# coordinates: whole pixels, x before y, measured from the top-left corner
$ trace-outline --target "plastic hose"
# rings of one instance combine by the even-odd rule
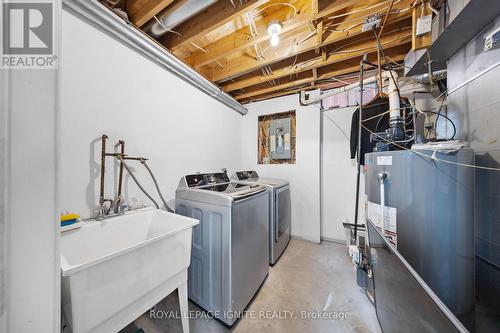
[[[147,192],[141,185],[137,179],[131,171],[127,164],[126,164],[122,158],[118,157],[118,158],[121,162],[131,177],[144,194],[151,200],[157,209],[161,209],[160,208],[158,204],[152,197],[152,196],[147,193]]]
[[[166,210],[170,212],[173,212],[168,206],[161,192],[160,188],[154,175],[151,170],[147,164],[145,160],[141,160],[141,162],[145,167],[148,171],[152,178],[155,186],[160,197],[162,201],[165,206]]]

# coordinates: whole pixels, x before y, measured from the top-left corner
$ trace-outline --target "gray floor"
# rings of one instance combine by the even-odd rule
[[[249,316],[241,319],[230,329],[215,319],[197,318],[190,320],[190,332],[195,332],[347,332],[381,332],[375,313],[374,308],[360,288],[356,284],[355,272],[344,245],[325,242],[320,245],[300,240],[292,240],[287,249],[276,265],[270,268],[269,275],[248,309]],[[182,332],[180,319],[151,319],[148,312],[131,324],[120,333],[134,333],[140,328],[147,333]],[[156,310],[165,310],[172,314],[179,311],[177,296],[175,291],[156,306]],[[344,316],[348,319],[302,319],[302,311],[311,316],[320,311],[332,317]],[[285,317],[285,311],[295,311],[293,315],[297,319],[286,319],[272,318],[278,315]],[[191,311],[202,310],[195,304],[190,301],[189,306]],[[287,312],[286,317],[291,315]]]

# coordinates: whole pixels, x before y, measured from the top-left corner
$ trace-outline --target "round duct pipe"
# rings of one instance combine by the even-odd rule
[[[155,17],[145,24],[145,25],[142,29],[148,34],[154,38],[158,38],[170,31],[178,25],[194,16],[211,5],[217,2],[217,0],[185,0],[177,3],[175,2],[166,8]]]

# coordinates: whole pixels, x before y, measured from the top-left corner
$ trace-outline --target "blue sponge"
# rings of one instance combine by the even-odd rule
[[[63,221],[61,222],[61,226],[66,226],[71,225],[77,222],[77,219],[73,219],[71,220]]]

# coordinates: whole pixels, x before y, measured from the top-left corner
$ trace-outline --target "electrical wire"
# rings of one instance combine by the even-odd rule
[[[429,8],[435,15],[439,15],[439,11],[432,7],[430,0],[427,4]]]
[[[207,50],[206,50],[200,46],[193,42],[190,42],[191,46],[192,45],[203,52],[203,53],[207,53]]]
[[[372,131],[362,124],[361,126],[370,133],[378,137],[384,141],[392,144],[400,149],[409,151],[415,154],[423,157],[428,158],[432,161],[435,161],[454,165],[471,168],[484,170],[495,171],[500,172],[500,168],[488,167],[468,164],[464,163],[454,162],[438,158],[434,156],[430,156],[421,152],[409,149],[392,141],[387,139],[379,134]]]
[[[333,54],[337,54],[348,53],[364,51],[373,49],[375,47],[371,46],[369,46],[367,47],[355,49],[343,50],[337,51],[335,50],[330,53],[330,55]],[[387,41],[384,42],[383,45],[389,44],[401,39],[407,37],[411,36],[411,32],[410,34],[404,35],[400,37]]]
[[[432,161],[435,161],[464,167],[484,170],[495,171],[500,172],[500,168],[488,167],[468,164],[464,163],[454,162],[442,159],[422,153],[418,151],[412,150],[395,142],[391,141],[377,133],[374,132],[365,126],[361,124],[362,127],[371,134],[372,134],[378,137],[382,140],[395,146],[403,150],[409,151],[415,154],[423,157],[428,158]],[[315,104],[311,104],[316,106],[320,111],[327,111],[323,107]]]
[[[391,110],[387,110],[389,111],[386,111],[376,115],[363,120],[361,121],[364,122],[381,117],[391,112]],[[389,104],[387,103],[378,103],[374,104],[370,104],[370,107],[374,107],[376,106]],[[399,110],[402,110],[411,109],[411,107],[400,107]]]
[[[407,69],[413,68],[404,64],[404,63],[402,64],[395,61],[391,58],[388,56],[386,56],[389,61],[390,62],[395,65],[403,68],[409,68]]]
[[[387,21],[389,14],[390,16],[391,9],[392,9],[394,4],[394,0],[391,0],[391,2],[388,9],[381,26],[378,35],[378,39],[380,39],[383,32],[383,30]]]
[[[378,3],[367,7],[359,8],[359,9],[344,13],[333,16],[328,17],[328,19],[333,19],[350,15],[351,14],[367,11],[367,10],[375,8],[385,4],[392,0],[387,0],[384,2]],[[398,0],[393,3],[396,4],[398,3],[402,0]],[[387,9],[389,7],[385,7],[383,10]]]
[[[298,14],[298,10],[297,7],[289,3],[281,2],[277,2],[279,3],[272,3],[265,6],[259,10],[256,15],[257,15],[261,14],[264,10],[270,7],[279,5],[286,6],[287,6],[293,9],[294,11],[294,13],[291,19],[282,22],[283,25],[290,23]]]
[[[156,20],[158,24],[168,32],[174,33],[178,35],[182,38],[184,36],[180,33],[175,31],[168,28],[164,25],[162,21],[157,18],[156,16],[157,15],[153,16],[155,20]]]
[[[445,114],[442,114],[439,116],[443,117],[448,120],[451,124],[453,128],[453,134],[450,139],[447,139],[448,142],[448,140],[452,140],[455,138],[456,132],[457,132],[456,127],[454,123],[449,117],[444,115]],[[438,112],[432,111],[422,111],[417,109],[417,111],[425,113],[430,113],[438,115],[440,114]],[[435,124],[437,124],[437,120],[439,120],[436,118]]]
[[[320,57],[312,58],[300,63],[293,66],[292,69],[302,69],[307,68],[313,66],[317,61],[321,62],[321,55]]]
[[[338,30],[339,29],[332,29],[329,31],[339,32],[343,32],[348,31],[357,26],[364,24],[367,18],[374,15],[378,15],[382,13],[387,7],[383,9],[369,14],[365,16],[355,18],[347,20],[341,21],[343,22],[331,23],[326,25],[325,28],[326,29],[336,26],[342,25],[348,23],[355,22],[359,23],[350,27]],[[408,11],[409,10],[415,7],[415,4],[405,8],[399,9],[394,9],[390,11],[390,14],[397,14]]]
[[[444,102],[446,98],[443,96],[439,109],[437,114],[436,121],[435,121],[436,123],[436,125],[439,119],[439,117],[441,113]],[[437,136],[437,133],[436,134]]]
[[[372,30],[374,34],[377,41],[378,49],[382,55],[382,56],[387,67],[389,67],[388,60],[387,59],[384,52],[382,45],[380,41],[379,35],[377,35],[375,28],[374,26]],[[401,101],[401,96],[399,86],[393,75],[392,70],[389,69],[389,73],[393,81],[396,88],[398,95],[398,97]],[[380,69],[380,64],[378,64],[379,66]]]
[[[364,122],[380,117],[381,117],[391,112],[389,109],[388,111],[386,111],[376,115],[363,120],[361,121]],[[415,109],[419,112],[423,113],[428,112],[432,113],[433,110],[438,109],[437,107],[433,108],[430,108],[425,110],[419,109],[415,107]],[[415,106],[403,106],[405,107],[400,107],[399,110],[404,110],[411,109]],[[388,104],[386,103],[375,103],[377,104],[372,104],[370,105],[371,107],[383,105]],[[431,104],[433,103],[442,96],[445,92],[441,94],[438,97],[432,101],[431,100]]]
[[[360,22],[360,23],[355,24],[343,29],[338,30],[340,29],[330,28],[326,29],[332,32],[346,32],[352,30],[354,28],[364,24],[364,22]]]
[[[250,13],[247,13],[246,16],[248,23],[249,28],[250,30],[250,34],[252,38],[256,37],[258,35],[257,30],[255,25],[255,21],[253,17]]]
[[[360,42],[368,40],[373,40],[373,37],[363,37],[365,38],[358,39],[354,41],[344,44],[329,52],[328,55],[329,56],[333,54],[337,53],[338,50],[342,50],[343,49],[347,46],[359,43]],[[407,29],[411,29],[411,25],[406,27],[394,29],[386,33],[391,33],[396,32],[403,31]],[[402,37],[396,38],[389,41],[385,41],[383,44],[385,44],[396,41],[396,40],[410,36],[412,34],[409,34]],[[372,48],[374,47],[369,47]],[[352,51],[347,51],[350,52]]]
[[[376,124],[375,131],[375,132],[379,132],[378,131],[380,124],[381,121],[387,113],[384,113],[378,120]],[[366,121],[367,120],[362,120],[362,122]]]

